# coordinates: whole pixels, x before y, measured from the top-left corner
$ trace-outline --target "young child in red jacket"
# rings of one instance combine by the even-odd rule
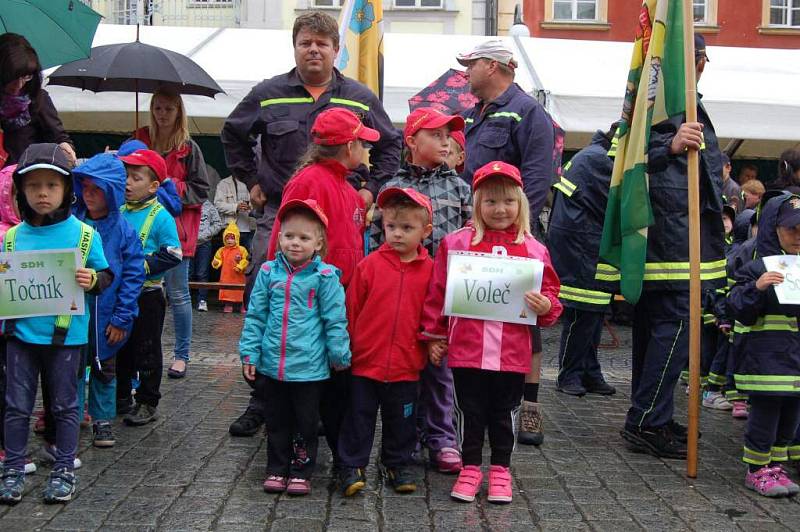
[[[504,248],[507,255],[541,260],[544,264],[541,292],[530,291],[525,294],[525,303],[538,316],[537,325],[552,326],[561,314],[562,307],[557,297],[560,289],[560,283],[545,247],[534,239],[529,232],[529,209],[518,168],[496,160],[478,169],[473,176],[473,217],[471,225],[450,234],[442,241],[436,255],[433,273],[423,312],[421,338],[427,340],[431,363],[439,365],[446,352],[448,365],[453,371],[457,415],[461,437],[463,467],[451,492],[451,498],[471,503],[480,489],[482,478],[481,468],[483,442],[487,428],[490,435],[491,456],[489,474],[488,502],[507,503],[512,501],[512,481],[509,468],[514,442],[514,420],[522,399],[525,377],[531,366],[532,328],[528,325],[467,318],[449,318],[442,314],[446,287],[448,252],[452,250],[492,253],[499,247]]]
[[[421,314],[433,265],[422,242],[432,231],[432,210],[430,199],[411,188],[390,187],[378,194],[377,203],[382,212],[385,238],[381,247],[358,264],[346,293],[346,303],[352,354],[352,373],[349,408],[340,435],[338,447],[342,488],[346,496],[352,496],[365,487],[364,469],[368,463],[375,431],[377,412],[380,407],[383,434],[381,460],[388,483],[400,494],[416,491],[416,481],[409,467],[416,444],[416,426],[415,403],[420,372],[427,362],[424,347],[417,339]]]

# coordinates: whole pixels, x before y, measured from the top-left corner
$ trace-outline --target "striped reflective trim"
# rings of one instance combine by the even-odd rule
[[[579,302],[598,305],[606,305],[610,303],[612,294],[599,291],[588,290],[565,285],[561,285],[558,297],[562,299]]]
[[[794,445],[788,447],[788,454],[789,460],[796,461],[800,460],[800,445]]]
[[[618,269],[608,264],[604,263],[598,263],[596,269],[595,280],[615,282],[620,280],[620,273]]]
[[[748,398],[748,396],[735,389],[731,390],[725,392],[725,398],[729,401],[746,401]]]
[[[753,332],[778,331],[791,332],[798,332],[798,321],[796,317],[792,317],[781,315],[767,315],[759,317],[755,324],[749,327],[742,325],[737,322],[734,327],[734,332],[738,334],[745,334]]]
[[[370,110],[369,106],[363,103],[356,101],[347,99],[337,98],[331,98],[330,101],[331,103],[349,106],[358,108],[368,112]]]
[[[611,142],[611,146],[608,152],[607,153],[608,157],[616,157],[619,141],[618,137],[615,135]]]
[[[487,118],[499,118],[504,117],[511,118],[518,122],[522,121],[522,117],[518,114],[513,112],[496,112],[487,116]]]
[[[735,279],[728,277],[727,280],[727,287],[729,288],[733,287],[736,283]]]
[[[788,461],[789,457],[789,451],[788,447],[772,447],[770,452],[771,462],[783,462]]]
[[[705,325],[714,324],[716,321],[716,316],[713,314],[703,314],[703,324]]]
[[[800,393],[800,377],[789,375],[743,375],[735,374],[735,379],[736,387],[740,390],[754,392],[758,391],[765,392],[779,392]]]
[[[302,104],[313,103],[316,101],[311,97],[296,97],[292,98],[289,97],[285,98],[276,98],[263,100],[259,103],[262,108],[268,106],[282,104]]]
[[[689,280],[690,270],[690,264],[687,262],[664,262],[662,263],[645,263],[645,269],[644,280],[652,281]],[[701,271],[701,280],[709,280],[722,278],[726,278],[726,263],[725,258],[717,261],[701,263],[700,267]]]
[[[725,376],[716,374],[717,373],[710,372],[708,376],[708,383],[719,386],[723,386],[727,383],[727,379]]]
[[[577,190],[577,186],[565,177],[566,176],[561,175],[559,181],[552,187],[558,190],[565,194],[567,197],[571,197],[573,193]]]
[[[474,119],[472,118],[466,118],[465,121],[465,123],[469,124],[474,123]]]
[[[743,451],[743,456],[742,460],[746,463],[757,465],[767,465],[770,461],[771,453],[763,453],[750,449],[746,446],[744,446]]]

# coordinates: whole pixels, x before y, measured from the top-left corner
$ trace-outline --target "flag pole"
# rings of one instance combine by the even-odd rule
[[[687,463],[687,477],[697,478],[700,393],[701,293],[700,263],[701,259],[699,203],[699,151],[690,148],[687,153],[688,169],[689,256],[690,261],[689,302],[690,306],[689,325],[689,398],[688,421]],[[697,122],[697,96],[695,63],[693,5],[692,0],[683,0],[683,23],[684,45],[686,122]]]

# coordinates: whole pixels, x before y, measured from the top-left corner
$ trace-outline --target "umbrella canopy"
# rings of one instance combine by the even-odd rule
[[[420,107],[432,107],[449,114],[459,114],[473,107],[478,101],[477,97],[470,93],[468,79],[463,71],[450,69],[425,88],[408,100],[410,111]]]
[[[47,68],[72,61],[89,57],[92,43],[101,15],[78,0],[0,0],[0,33],[16,33],[25,37],[36,51],[43,68]]]
[[[112,91],[153,93],[160,88],[171,88],[181,94],[201,95],[211,97],[218,93],[224,92],[208,73],[188,57],[172,51],[135,41],[131,43],[114,44],[92,48],[90,58],[63,65],[49,75],[49,85],[59,85],[75,87],[96,92]]]

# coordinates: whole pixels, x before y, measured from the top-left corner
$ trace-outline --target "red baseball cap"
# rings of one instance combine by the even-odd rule
[[[327,229],[328,225],[328,219],[322,208],[315,199],[291,199],[281,205],[277,214],[277,219],[281,221],[287,211],[297,208],[303,208],[312,211],[319,219],[325,228]]]
[[[314,143],[322,145],[340,145],[358,139],[373,143],[380,139],[380,133],[376,130],[366,127],[355,113],[343,108],[336,107],[324,111],[318,115],[311,129],[311,135]]]
[[[123,163],[136,166],[147,166],[155,173],[159,182],[163,182],[168,176],[166,164],[162,156],[153,150],[145,149],[140,149],[126,156],[118,157]]]
[[[466,139],[463,130],[450,131],[450,137],[461,147],[462,151],[466,152]],[[464,163],[458,165],[455,169],[459,174],[463,172],[464,168]],[[466,159],[466,153],[465,154]]]
[[[455,115],[448,115],[434,108],[426,107],[415,109],[407,118],[406,125],[404,129],[404,138],[415,135],[421,129],[435,129],[448,125],[451,131],[462,131],[465,126],[464,120],[461,116]]]
[[[515,166],[505,162],[499,161],[493,161],[479,168],[473,175],[472,185],[473,190],[478,188],[481,183],[492,177],[498,176],[507,178],[511,180],[520,187],[524,186],[522,180],[519,170]]]
[[[389,187],[380,192],[377,198],[378,207],[383,208],[385,205],[391,198],[399,196],[405,196],[418,205],[425,208],[428,212],[430,222],[432,223],[432,206],[429,198],[425,195],[411,188]]]

